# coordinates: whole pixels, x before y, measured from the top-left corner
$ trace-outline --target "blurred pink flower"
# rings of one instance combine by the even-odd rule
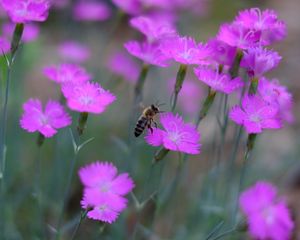
[[[192,117],[196,116],[199,110],[202,97],[204,96],[203,91],[203,90],[198,82],[195,82],[198,80],[196,80],[189,78],[185,79],[184,83],[180,92],[180,96],[178,99],[178,104],[181,110],[186,114],[187,114]],[[174,89],[175,79],[170,79],[168,82],[168,88],[170,95],[173,93]]]
[[[62,9],[65,8],[70,5],[71,0],[52,0],[51,2],[51,6],[54,8],[58,9]]]
[[[83,208],[93,208],[89,211],[87,216],[92,219],[110,223],[114,222],[117,218],[120,212],[126,208],[127,204],[127,199],[123,197],[130,192],[131,192],[134,187],[134,183],[127,173],[125,173],[118,175],[117,172],[117,168],[111,163],[98,161],[82,168],[79,171],[80,180],[84,186],[84,196],[81,202]]]
[[[3,55],[3,53],[6,54],[10,52],[10,46],[11,46],[10,42],[7,38],[3,37],[0,37],[0,55]]]
[[[166,67],[168,66],[166,57],[161,50],[160,45],[158,44],[152,44],[145,42],[141,43],[137,41],[130,41],[126,43],[125,42],[124,46],[130,54],[144,61],[144,63],[161,67]]]
[[[241,66],[247,69],[249,75],[252,76],[258,77],[269,71],[274,68],[278,65],[281,59],[281,57],[277,52],[260,47],[253,47],[255,48],[250,48],[245,51],[241,62]]]
[[[138,16],[140,17],[135,17],[130,20],[130,25],[135,28],[142,33],[147,37],[147,41],[151,43],[157,41],[164,39],[175,37],[177,33],[175,27],[174,29],[172,25],[165,21],[157,21],[157,19],[148,17],[146,16]]]
[[[286,203],[283,199],[277,199],[277,193],[276,188],[271,184],[267,182],[260,181],[253,186],[243,192],[240,196],[239,203],[240,201],[240,206],[247,219],[248,227],[249,232],[252,238],[260,240],[289,240],[292,234],[292,231],[294,227],[294,224],[291,218],[289,210]]]
[[[235,23],[230,24],[226,23],[221,25],[219,31],[217,35],[217,39],[224,42],[229,45],[235,47],[237,47],[241,49],[248,49],[249,47],[258,46],[261,34],[261,32],[253,29],[251,28],[245,28],[243,25]]]
[[[134,61],[128,53],[125,53],[121,51],[114,53],[110,55],[107,63],[107,68],[113,73],[120,76],[126,80],[132,83],[136,82],[139,74],[140,68],[139,64]]]
[[[287,34],[286,25],[283,21],[279,20],[277,15],[275,11],[269,9],[262,11],[258,8],[250,8],[252,9],[247,9],[239,12],[238,16],[236,17],[235,22],[236,22],[244,26],[245,28],[254,29],[261,32],[260,43],[265,46],[270,44],[276,41],[279,41],[285,38]]]
[[[91,53],[89,48],[85,45],[81,43],[73,41],[67,41],[62,43],[61,43],[58,48],[59,55],[64,59],[67,60],[80,63],[83,62],[87,61],[90,57]]]
[[[194,125],[184,123],[182,117],[177,114],[173,116],[173,113],[165,113],[160,115],[160,121],[164,129],[164,130],[157,128],[153,128],[153,133],[150,131],[147,132],[145,139],[147,143],[153,146],[158,146],[163,145],[163,147],[169,150],[183,152],[189,154],[200,154],[200,135]]]
[[[141,13],[142,9],[142,4],[140,0],[112,0],[113,3],[119,8],[126,13],[127,13],[131,15],[136,15]]]
[[[73,10],[73,16],[75,20],[82,21],[103,21],[108,19],[111,15],[111,10],[108,6],[108,5],[103,2],[90,1],[86,1],[80,0],[82,1],[77,2],[74,7]]]
[[[282,127],[281,119],[279,118],[278,113],[279,110],[277,105],[273,103],[270,104],[257,95],[249,96],[247,95],[242,98],[242,106],[236,106],[232,108],[229,114],[229,118],[239,125],[243,125],[248,133],[261,133],[263,129],[278,129]]]
[[[90,80],[91,80],[92,76],[83,68],[75,64],[60,64],[62,65],[54,66],[48,66],[43,69],[43,74],[51,80],[61,84],[68,83],[72,83],[77,84],[86,82]]]
[[[275,103],[277,103],[279,108],[279,113],[281,118],[289,123],[295,122],[294,121],[294,116],[292,110],[293,104],[292,95],[285,86],[281,85],[277,79],[274,79],[271,81],[263,77],[259,79],[258,92],[263,98],[264,100],[270,104]]]
[[[244,85],[243,82],[240,77],[237,77],[233,79],[232,80],[230,74],[223,73],[219,73],[218,69],[212,69],[208,67],[200,66],[201,67],[194,68],[195,75],[196,75],[198,79],[206,84],[212,88],[212,90],[222,92],[226,94],[230,94],[240,88]]]
[[[43,135],[48,138],[53,136],[57,131],[57,129],[65,127],[71,124],[71,119],[69,115],[65,112],[62,105],[55,101],[49,100],[45,107],[45,111],[42,110],[42,105],[40,99],[30,99],[23,104],[23,108],[24,112],[20,120],[21,127],[29,132],[34,132],[38,131]]]
[[[40,31],[39,25],[31,23],[30,24],[26,24],[26,26],[24,29],[22,36],[22,41],[25,42],[29,42],[34,41],[38,38]],[[6,23],[2,25],[2,30],[4,35],[8,37],[10,39],[12,39],[15,26],[13,23]]]
[[[162,42],[162,44],[161,48],[163,52],[168,58],[172,58],[173,60],[182,64],[202,64],[206,62],[211,53],[211,49],[205,44],[199,43],[201,44],[197,44],[193,38],[189,37],[181,37],[177,36],[176,38],[172,38],[168,40]]]
[[[50,9],[50,4],[49,0],[1,0],[0,2],[12,21],[15,23],[24,23],[32,21],[37,21],[41,22],[45,21],[48,17],[49,7]]]
[[[69,108],[75,111],[82,112],[86,112],[90,113],[99,114],[106,110],[107,106],[116,100],[115,96],[107,90],[104,90],[98,83],[86,82],[79,84],[73,84],[67,83],[62,85],[62,91],[64,95],[67,100],[67,104]]]
[[[208,41],[208,45],[211,49],[212,50],[211,54],[211,58],[219,64],[231,66],[232,65],[235,58],[237,52],[237,48],[229,45],[224,42],[219,40],[215,38],[212,39]]]

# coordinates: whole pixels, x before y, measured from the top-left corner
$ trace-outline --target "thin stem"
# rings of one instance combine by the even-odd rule
[[[38,221],[40,225],[40,230],[41,238],[45,237],[44,236],[43,223],[44,223],[42,205],[42,201],[41,182],[41,147],[43,143],[45,138],[44,137],[41,133],[40,135],[39,133],[37,141],[38,151],[35,162],[35,175],[36,173],[35,180],[35,188],[34,197],[36,198],[37,202]]]
[[[80,217],[76,226],[75,230],[74,230],[72,235],[71,240],[74,240],[77,233],[83,220],[85,219],[89,210],[88,208],[86,209],[85,210],[81,212]]]
[[[203,104],[198,117],[196,123],[197,127],[203,119],[204,119],[208,112],[210,108],[214,101],[216,95],[216,91],[213,91],[210,87],[208,90],[208,94]]]
[[[258,77],[253,77],[252,79],[251,77],[251,82],[250,87],[248,93],[250,95],[255,95],[257,91],[259,81]]]
[[[83,133],[86,127],[86,125],[88,117],[88,113],[87,112],[83,112],[81,113],[80,113],[78,121],[78,125],[77,130],[80,137]]]
[[[187,65],[181,64],[179,68],[177,73],[176,80],[174,88],[174,92],[172,104],[171,109],[172,112],[174,112],[176,107],[178,96],[179,92],[180,93],[183,83],[184,82],[187,70]]]
[[[205,239],[205,240],[209,240],[215,233],[217,233],[224,224],[224,223],[223,219],[221,222],[216,225],[213,229],[207,236]]]
[[[143,64],[142,68],[139,75],[137,82],[135,86],[134,93],[134,106],[136,106],[143,101],[143,90],[146,78],[149,71],[149,66],[145,64]]]
[[[211,240],[214,240],[221,239],[221,238],[226,236],[236,231],[236,230],[235,226],[234,228],[228,230],[220,234]]]
[[[58,220],[57,231],[56,235],[56,239],[58,240],[60,236],[61,227],[63,219],[64,212],[66,207],[67,201],[70,191],[72,180],[74,173],[75,168],[79,150],[80,140],[81,142],[80,136],[79,139],[79,144],[76,145],[74,151],[74,155],[72,160],[67,182],[66,189],[64,195],[63,202]]]
[[[231,78],[234,78],[238,76],[239,69],[240,67],[240,63],[243,57],[243,51],[240,49],[238,49],[234,60],[232,65],[229,71],[229,72],[231,76]]]
[[[6,80],[5,98],[2,113],[1,126],[0,133],[1,131],[0,140],[0,182],[1,180],[0,189],[0,204],[1,208],[0,213],[0,233],[1,233],[0,237],[4,237],[5,233],[4,232],[5,226],[4,228],[4,224],[5,215],[4,217],[5,201],[5,185],[4,181],[5,175],[6,148],[6,135],[8,108],[9,92],[12,66],[17,52],[24,28],[24,24],[16,24],[11,45],[11,55],[10,59],[5,56],[7,65]]]

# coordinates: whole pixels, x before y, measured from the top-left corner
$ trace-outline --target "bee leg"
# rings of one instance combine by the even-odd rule
[[[153,120],[154,125],[157,129],[158,127],[157,123]]]
[[[153,128],[151,126],[151,122],[149,122],[147,127],[149,128],[147,129],[150,129],[152,135],[153,133]]]

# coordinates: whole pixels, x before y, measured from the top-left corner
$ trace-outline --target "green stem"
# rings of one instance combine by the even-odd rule
[[[86,125],[88,117],[88,113],[87,112],[83,112],[81,113],[80,113],[78,121],[78,125],[77,130],[80,137],[83,133],[86,127]]]
[[[231,78],[234,78],[238,76],[239,69],[240,67],[240,63],[243,57],[243,51],[240,49],[238,49],[234,60],[233,64],[230,69],[229,72],[231,76]]]
[[[134,93],[134,104],[135,106],[142,102],[143,100],[143,90],[146,78],[149,71],[149,66],[145,64],[143,64],[142,68],[139,75],[137,82],[135,86]]]
[[[203,104],[198,117],[196,123],[197,127],[199,125],[201,121],[207,114],[211,106],[214,101],[216,95],[216,91],[213,91],[210,87],[208,90],[208,94]]]
[[[156,152],[153,160],[153,164],[154,164],[160,161],[168,154],[170,150],[163,148],[162,148]]]
[[[175,86],[174,87],[174,94],[172,104],[171,111],[174,112],[177,103],[178,95],[181,90],[186,74],[187,70],[187,65],[181,64],[177,73]]]
[[[0,206],[2,206],[0,212],[0,238],[3,237],[3,239],[5,234],[4,231],[5,227],[4,224],[5,218],[4,214],[5,204],[5,185],[4,181],[5,173],[6,146],[6,138],[8,106],[9,92],[11,76],[11,71],[14,60],[23,32],[24,28],[24,24],[16,24],[13,36],[13,39],[11,43],[11,56],[9,60],[5,55],[7,65],[6,80],[5,98],[2,113],[1,126],[0,133],[1,131],[0,140],[0,182],[1,180],[0,189]]]
[[[85,210],[81,212],[80,217],[76,226],[75,230],[74,230],[72,235],[71,240],[74,240],[77,233],[83,220],[86,218],[87,214],[88,213],[90,209],[89,208],[85,209]]]
[[[236,231],[236,228],[231,228],[233,229],[230,229],[220,234],[211,240],[217,240],[222,238]]]
[[[78,147],[74,150],[74,155],[72,160],[70,169],[67,182],[66,189],[64,195],[63,202],[58,220],[57,231],[56,236],[56,240],[58,240],[60,237],[61,226],[63,221],[63,217],[67,202],[68,197],[70,192],[71,184],[74,173],[75,168],[77,160],[79,150]],[[77,146],[80,145],[79,143]],[[79,140],[80,142],[80,139]]]
[[[248,94],[251,95],[255,95],[257,91],[259,80],[259,78],[257,77],[253,77],[251,80],[250,88],[249,89]]]

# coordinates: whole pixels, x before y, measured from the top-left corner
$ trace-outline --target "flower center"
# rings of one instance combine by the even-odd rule
[[[260,116],[256,114],[255,114],[251,116],[250,115],[250,120],[253,122],[259,123],[261,120]]]
[[[265,208],[262,213],[263,216],[267,224],[270,225],[274,222],[274,215],[271,207],[267,207],[269,208]]]
[[[81,104],[85,105],[89,105],[93,103],[93,99],[89,96],[81,96],[79,100]]]
[[[40,121],[42,124],[43,125],[47,125],[49,120],[47,116],[43,115],[40,116]]]

